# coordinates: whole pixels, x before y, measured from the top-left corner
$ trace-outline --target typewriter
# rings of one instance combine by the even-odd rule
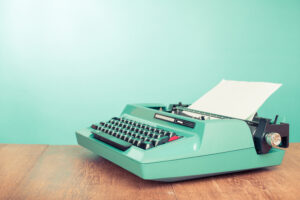
[[[258,168],[280,165],[282,161],[285,151],[281,149],[289,147],[289,124],[285,123],[277,123],[278,116],[273,120],[256,116],[250,121],[189,109],[187,105],[179,103],[170,105],[154,104],[130,104],[126,106],[121,115],[102,122],[93,124],[89,127],[76,132],[78,144],[114,163],[145,180],[151,180],[169,182],[178,181],[227,173]],[[201,114],[200,118],[189,117],[185,112]],[[210,120],[210,117],[215,118]]]

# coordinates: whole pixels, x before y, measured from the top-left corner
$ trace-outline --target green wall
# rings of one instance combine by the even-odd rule
[[[239,0],[219,1],[183,0],[179,1],[169,0],[80,0],[0,0],[0,143],[25,143],[72,144],[76,142],[74,134],[75,130],[85,127],[92,123],[118,115],[127,103],[153,102],[168,103],[182,102],[191,103],[223,79],[278,82],[284,85],[265,104],[259,111],[260,115],[273,118],[278,113],[291,127],[291,142],[300,142],[300,129],[299,110],[300,89],[298,79],[300,71],[300,1],[270,0],[243,1]]]

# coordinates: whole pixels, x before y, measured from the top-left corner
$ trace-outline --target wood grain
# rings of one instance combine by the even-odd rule
[[[104,199],[139,199],[143,200],[152,199],[172,199],[177,200],[200,199],[291,199],[300,200],[300,143],[292,144],[288,150],[281,166],[273,167],[206,178],[174,183],[163,183],[151,181],[145,181],[108,161],[78,146],[66,146],[22,145],[0,145],[0,199]]]
[[[8,144],[10,145],[1,144],[0,147],[0,199],[8,199],[14,192],[16,188],[21,182],[25,176],[29,173],[33,166],[35,165],[36,161],[45,150],[47,147],[47,145],[28,145]]]
[[[129,173],[125,170],[104,159],[99,157],[92,153],[78,146],[50,146],[40,159],[36,163],[30,174],[26,177],[13,195],[12,199],[95,199],[150,199],[160,199],[164,200],[171,199],[176,199],[171,184],[167,184],[145,181]]]

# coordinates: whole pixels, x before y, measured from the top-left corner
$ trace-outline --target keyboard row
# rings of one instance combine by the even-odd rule
[[[91,126],[93,134],[95,138],[107,143],[118,148],[122,150],[126,150],[132,145],[136,146],[145,150],[149,149],[180,138],[175,132],[168,131],[135,121],[123,118],[114,117],[107,122],[101,122],[98,124],[94,124]]]

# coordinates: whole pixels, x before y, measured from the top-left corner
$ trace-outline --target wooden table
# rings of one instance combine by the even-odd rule
[[[165,200],[172,199],[176,200],[195,199],[286,199],[300,199],[300,143],[296,144],[292,144],[288,150],[281,166],[274,167],[206,178],[174,183],[165,183],[150,181],[145,181],[108,161],[78,146],[23,145],[13,144],[0,144],[0,199],[96,199],[139,199],[143,200],[150,199],[154,200],[159,199]]]

